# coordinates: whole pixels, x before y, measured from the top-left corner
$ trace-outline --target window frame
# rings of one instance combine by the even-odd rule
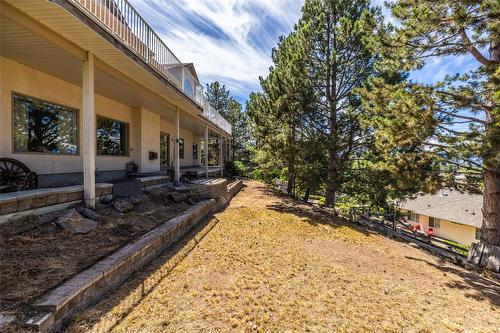
[[[475,231],[475,240],[481,240],[482,232],[481,233],[481,228],[477,228],[476,226]]]
[[[117,158],[124,157],[130,157],[130,123],[109,117],[96,114],[95,121],[95,135],[96,141],[95,145],[96,149],[96,156],[101,157],[119,157]],[[126,154],[117,155],[109,154],[101,154],[98,152],[97,139],[98,122],[98,118],[101,118],[109,120],[118,122],[126,125],[126,146],[124,150],[126,151]]]
[[[429,216],[429,221],[428,223],[430,228],[439,229],[440,229],[441,221],[439,218],[437,218]],[[432,221],[432,227],[431,224],[431,219]]]
[[[417,213],[413,211],[410,211],[410,221],[416,222],[420,222],[420,214]],[[412,218],[412,216],[415,216],[415,219]]]
[[[12,154],[29,155],[54,156],[81,156],[80,147],[80,110],[76,108],[72,107],[66,105],[41,98],[35,97],[12,90],[11,93],[11,136],[10,134],[11,142],[11,148]],[[16,151],[15,146],[14,134],[15,122],[15,118],[14,111],[15,107],[14,100],[15,96],[34,100],[40,102],[50,104],[67,109],[75,113],[76,127],[76,154],[66,153],[38,152],[22,151]]]

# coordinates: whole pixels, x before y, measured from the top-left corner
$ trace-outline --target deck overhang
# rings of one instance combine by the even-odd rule
[[[201,107],[174,84],[158,73],[108,32],[83,14],[75,5],[65,0],[44,1],[30,0],[8,0],[0,3],[0,55],[81,87],[82,79],[81,67],[88,51],[95,55],[95,93],[132,107],[145,108],[160,115],[169,122],[174,122],[176,106],[181,110],[182,127],[192,131],[197,135],[202,136],[204,132],[204,126],[208,125],[213,135],[229,138],[228,134],[205,118]]]

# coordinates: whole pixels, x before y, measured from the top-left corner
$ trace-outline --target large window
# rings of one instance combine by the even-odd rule
[[[39,100],[29,97],[13,94],[13,144],[14,152],[30,152],[56,154],[78,154],[78,123],[76,110],[65,107],[52,103]]]
[[[183,138],[179,138],[179,157],[180,159],[184,159],[184,140]]]
[[[128,124],[123,122],[98,116],[97,119],[97,155],[128,156]]]
[[[430,217],[429,218],[429,227],[437,229],[441,228],[440,227],[440,220],[438,218]]]

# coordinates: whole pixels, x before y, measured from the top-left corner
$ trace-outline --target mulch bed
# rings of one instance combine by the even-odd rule
[[[0,312],[17,314],[18,321],[24,320],[31,312],[30,305],[48,291],[77,273],[91,266],[104,257],[162,223],[186,210],[190,205],[185,202],[169,202],[164,199],[146,202],[135,206],[133,211],[126,213],[118,213],[111,205],[98,209],[97,213],[101,215],[97,228],[87,234],[74,235],[58,226],[55,222],[61,213],[54,213],[42,216],[31,216],[0,225]],[[155,199],[159,196],[150,195]]]

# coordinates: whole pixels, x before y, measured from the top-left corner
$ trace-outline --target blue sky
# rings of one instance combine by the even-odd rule
[[[225,84],[239,101],[244,103],[250,92],[260,90],[258,77],[266,75],[271,64],[271,51],[278,41],[279,36],[289,34],[300,15],[303,0],[134,0],[130,0],[134,6],[182,62],[193,62],[203,84],[217,80]],[[410,78],[418,82],[431,83],[440,80],[447,74],[461,73],[475,68],[476,62],[471,56],[438,58],[430,60],[426,66],[420,70],[411,73]],[[374,4],[382,5],[383,0],[374,0]],[[390,19],[389,11],[383,10],[386,17]]]

